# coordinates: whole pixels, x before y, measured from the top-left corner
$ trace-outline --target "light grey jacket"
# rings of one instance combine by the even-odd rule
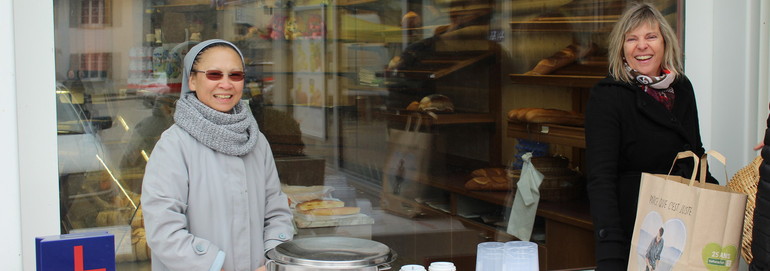
[[[146,167],[141,197],[147,241],[152,251],[152,271],[173,270],[209,270],[220,252],[225,252],[223,268],[227,271],[252,271],[265,263],[264,252],[282,242],[290,240],[293,235],[291,216],[286,195],[282,193],[272,154],[265,136],[260,133],[257,144],[253,151],[241,157],[224,154],[204,146],[177,125],[173,125],[162,134]]]

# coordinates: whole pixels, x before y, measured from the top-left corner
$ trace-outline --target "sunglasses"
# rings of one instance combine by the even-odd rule
[[[220,80],[224,77],[225,73],[223,71],[217,70],[208,70],[204,71],[196,70],[192,70],[192,72],[201,73],[205,73],[207,79],[214,81],[216,81]],[[244,80],[245,74],[245,73],[241,71],[234,71],[227,74],[231,81],[235,81],[235,82]]]

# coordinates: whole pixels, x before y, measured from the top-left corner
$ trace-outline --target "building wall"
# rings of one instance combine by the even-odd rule
[[[8,158],[17,162],[18,166],[5,172],[3,180],[14,185],[3,185],[3,193],[16,193],[17,202],[6,205],[17,208],[6,208],[5,201],[2,209],[18,214],[2,219],[0,232],[8,237],[2,240],[18,240],[22,243],[19,251],[2,254],[0,258],[3,262],[15,263],[19,260],[17,255],[21,255],[24,270],[35,270],[35,256],[34,237],[59,234],[59,196],[56,131],[54,41],[53,28],[53,1],[39,0],[2,0],[2,7],[13,7],[2,11],[12,10],[12,15],[2,17],[14,19],[10,25],[14,28],[10,31],[2,31],[8,38],[4,36],[0,51],[6,53],[10,51],[14,57],[14,61],[3,61],[3,66],[13,65],[12,80],[2,80],[4,85],[11,93],[4,96],[6,102],[11,101],[16,104],[3,114],[3,126],[2,139],[3,145],[13,141],[16,134],[17,147],[4,145],[1,151]],[[16,115],[16,122],[6,119],[8,115]],[[22,270],[19,268],[8,268],[8,270]],[[6,41],[13,44],[5,45]]]
[[[4,172],[0,185],[4,188],[0,190],[0,206],[2,206],[2,214],[5,219],[0,220],[0,240],[4,240],[5,245],[0,247],[0,258],[10,270],[21,270],[22,265],[21,252],[21,240],[19,236],[21,231],[20,214],[19,180],[17,142],[18,142],[16,130],[17,124],[16,116],[14,44],[14,23],[12,9],[12,0],[0,0],[0,63],[4,63],[0,67],[0,95],[6,99],[0,99],[0,126],[5,128],[6,132],[0,133],[0,149],[5,150],[4,155],[0,156],[0,172]]]
[[[767,16],[762,17],[770,8],[767,2],[758,0],[736,2],[717,0],[705,0],[686,5],[685,32],[685,70],[695,88],[699,109],[701,130],[705,148],[717,150],[727,157],[727,166],[712,165],[711,173],[722,182],[752,160],[759,154],[751,149],[760,139],[765,127],[764,122],[768,113],[767,67],[760,76],[760,60],[767,62],[768,43],[760,44],[760,37],[767,37]],[[764,59],[760,58],[760,52],[764,52]],[[745,18],[745,20],[735,20],[735,18]],[[764,24],[764,31],[760,30]]]

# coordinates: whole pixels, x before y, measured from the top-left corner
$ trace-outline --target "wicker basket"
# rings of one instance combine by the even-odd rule
[[[537,170],[544,175],[543,180],[539,188],[540,196],[540,200],[553,201],[568,201],[579,197],[582,191],[581,174],[574,170],[567,168],[543,168]],[[516,188],[516,183],[520,176],[521,170],[514,170],[510,172],[513,183],[513,187]]]
[[[729,188],[736,192],[747,194],[747,202],[744,219],[744,224],[742,244],[742,257],[750,264],[753,258],[751,250],[752,236],[754,210],[756,202],[757,185],[759,180],[759,167],[763,160],[760,155],[753,160],[753,162],[741,169],[733,176],[727,184]]]

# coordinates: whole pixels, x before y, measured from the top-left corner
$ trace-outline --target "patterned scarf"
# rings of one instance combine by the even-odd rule
[[[675,76],[668,70],[663,70],[663,75],[656,77],[651,77],[644,75],[633,69],[626,63],[624,61],[625,68],[645,92],[662,104],[670,111],[672,110],[674,104],[675,94],[674,89],[670,85],[674,82]]]
[[[243,102],[238,103],[233,109],[232,112],[226,113],[218,111],[209,107],[198,100],[194,93],[185,93],[177,102],[174,117],[176,124],[191,135],[200,142],[210,148],[216,151],[235,156],[241,156],[246,154],[253,150],[256,145],[259,131],[257,124],[251,113]]]

